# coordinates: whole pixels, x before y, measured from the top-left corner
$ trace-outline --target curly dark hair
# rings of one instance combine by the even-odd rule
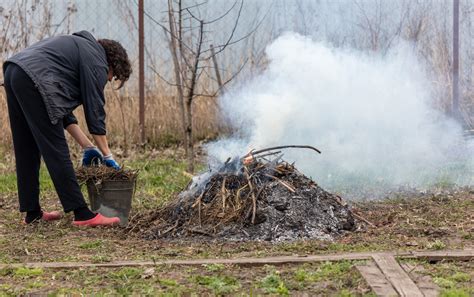
[[[120,89],[129,78],[132,72],[131,64],[126,51],[120,43],[114,40],[106,39],[99,39],[98,41],[104,49],[106,53],[107,61],[109,66],[112,70],[115,80],[120,80],[120,84],[117,89]]]

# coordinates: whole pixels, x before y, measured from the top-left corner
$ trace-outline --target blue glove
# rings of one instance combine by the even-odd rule
[[[117,170],[120,170],[121,168],[119,164],[113,159],[113,155],[111,154],[109,155],[104,157],[104,162],[107,167],[111,167]]]
[[[103,157],[100,151],[95,147],[89,147],[84,149],[82,163],[83,166],[97,166],[103,163]]]

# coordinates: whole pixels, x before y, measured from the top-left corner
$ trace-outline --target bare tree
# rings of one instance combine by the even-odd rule
[[[20,0],[13,3],[7,8],[0,6],[0,56],[4,58],[19,50],[24,48],[37,41],[50,36],[61,33],[69,33],[71,29],[71,19],[77,11],[76,6],[71,2],[64,6],[66,10],[62,18],[57,24],[53,23],[53,5],[52,1],[47,1]]]
[[[355,9],[360,13],[359,17],[360,21],[356,22],[356,26],[362,29],[359,42],[367,38],[367,47],[373,51],[381,51],[386,52],[401,35],[411,8],[411,1],[399,1],[392,3],[387,3],[381,0],[374,0],[370,2],[370,7],[367,7],[367,3],[358,0],[354,0]],[[390,17],[390,15],[394,15],[396,11],[400,14],[398,17]]]
[[[199,97],[215,97],[242,69],[246,64],[245,60],[241,65],[227,80],[223,81],[217,66],[216,56],[232,45],[247,39],[254,33],[261,24],[265,16],[252,28],[244,34],[239,36],[236,34],[245,0],[236,0],[228,9],[218,16],[211,19],[202,16],[202,11],[208,3],[205,1],[197,4],[181,0],[168,0],[167,23],[163,24],[157,21],[147,13],[144,13],[164,30],[168,39],[173,64],[174,82],[168,81],[154,69],[152,70],[170,85],[176,88],[177,98],[180,108],[180,116],[182,124],[184,143],[189,172],[194,172],[193,113],[192,109],[194,100]],[[223,43],[216,44],[212,38],[212,26],[229,18],[232,12],[236,13],[231,28]],[[217,87],[213,90],[209,90],[198,83],[204,76],[216,82]]]

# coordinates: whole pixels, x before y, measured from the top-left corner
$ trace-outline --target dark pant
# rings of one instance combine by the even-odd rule
[[[16,161],[18,193],[21,212],[40,210],[39,197],[39,180],[40,158],[43,157],[65,212],[86,206],[85,202],[76,178],[63,128],[62,121],[54,125],[50,121],[41,95],[28,75],[18,66],[10,63],[4,73],[4,81],[7,97],[8,108]]]

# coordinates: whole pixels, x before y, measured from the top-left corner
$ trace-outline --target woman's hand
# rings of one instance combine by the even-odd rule
[[[112,154],[109,155],[105,156],[104,157],[104,162],[107,167],[111,167],[117,170],[120,170],[121,168],[119,164],[115,161]]]
[[[85,166],[97,166],[101,165],[104,161],[103,157],[100,151],[95,147],[88,147],[84,149],[83,154],[82,165]]]

